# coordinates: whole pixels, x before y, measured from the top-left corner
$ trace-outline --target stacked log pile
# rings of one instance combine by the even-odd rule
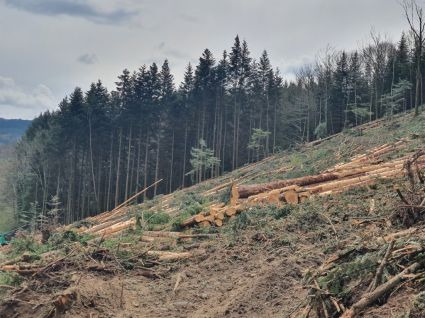
[[[311,197],[337,194],[353,188],[362,187],[374,184],[383,179],[392,179],[404,176],[406,172],[404,166],[412,154],[395,159],[386,161],[386,157],[404,148],[408,140],[404,139],[392,144],[385,144],[353,158],[347,163],[340,164],[320,174],[291,179],[275,181],[269,183],[248,185],[232,185],[230,205],[218,208],[214,206],[208,211],[196,215],[180,224],[184,227],[197,224],[203,227],[214,225],[222,226],[224,217],[232,217],[238,213],[248,209],[249,207],[264,204],[299,204]],[[418,169],[425,169],[425,156],[420,156],[416,161]]]

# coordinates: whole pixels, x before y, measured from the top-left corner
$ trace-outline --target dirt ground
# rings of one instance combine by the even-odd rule
[[[235,242],[230,243],[219,238],[195,244],[189,244],[185,247],[192,251],[202,251],[201,256],[177,263],[161,264],[156,270],[161,277],[156,279],[140,276],[137,270],[115,274],[67,270],[70,286],[59,286],[52,280],[45,280],[36,288],[22,289],[0,307],[0,317],[90,317],[94,318],[109,317],[125,318],[136,317],[156,318],[165,317],[211,318],[228,317],[291,317],[306,305],[308,297],[308,290],[305,286],[304,277],[307,269],[311,270],[319,267],[325,259],[319,244],[313,244],[317,237],[306,233],[299,238],[296,246],[278,246],[275,238],[271,238],[265,233],[245,230]],[[394,293],[388,302],[382,306],[371,308],[363,317],[399,317],[409,305],[414,293],[403,287]],[[54,313],[52,303],[52,290],[57,290],[54,295],[71,293],[71,305],[58,315]],[[324,239],[323,246],[329,243]],[[313,313],[309,317],[315,317]]]
[[[266,242],[259,242],[254,239],[248,239],[244,244],[222,250],[220,246],[214,246],[210,242],[206,243],[206,254],[193,260],[162,267],[162,278],[152,279],[137,275],[137,271],[117,275],[77,272],[72,275],[71,284],[77,295],[70,309],[62,317],[217,317],[282,317],[296,310],[307,296],[307,291],[302,287],[303,267],[317,265],[317,258],[312,253],[309,257],[299,256],[288,248],[275,249]],[[2,306],[1,317],[31,317],[35,314],[42,316],[47,314],[49,307],[42,303],[52,298],[46,289],[38,292],[28,291],[19,297],[29,303],[10,301]],[[181,281],[174,291],[177,279]]]

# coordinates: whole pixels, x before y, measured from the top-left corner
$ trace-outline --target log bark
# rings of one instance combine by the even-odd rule
[[[132,219],[121,223],[119,223],[103,230],[95,233],[94,234],[98,235],[102,235],[104,238],[113,234],[129,228],[135,225],[136,224],[136,220],[134,219]]]
[[[313,176],[308,176],[299,178],[284,180],[275,181],[268,183],[249,185],[239,185],[237,188],[238,193],[240,198],[247,198],[253,195],[261,193],[268,192],[272,190],[284,188],[292,185],[303,186],[335,180],[339,179],[339,175],[334,173],[325,173]]]
[[[288,204],[298,204],[299,202],[299,198],[297,192],[293,190],[289,190],[289,191],[284,192],[284,196],[285,200]]]

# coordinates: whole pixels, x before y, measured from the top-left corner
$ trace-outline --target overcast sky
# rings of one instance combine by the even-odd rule
[[[406,26],[399,3],[395,0],[218,0],[211,1],[198,0],[0,0],[0,117],[32,119],[45,109],[54,109],[60,100],[78,85],[86,91],[90,83],[100,78],[110,90],[114,88],[114,81],[124,68],[134,70],[143,64],[149,64],[155,61],[160,64],[167,57],[177,81],[181,80],[186,64],[190,61],[195,63],[202,52],[207,46],[218,58],[223,50],[231,47],[236,34],[247,40],[253,57],[258,57],[263,49],[267,49],[274,66],[279,67],[284,76],[291,77],[291,72],[304,63],[313,61],[318,51],[329,45],[337,49],[354,49],[366,41],[372,28],[396,41]]]

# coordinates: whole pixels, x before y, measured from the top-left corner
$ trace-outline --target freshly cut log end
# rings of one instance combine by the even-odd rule
[[[225,217],[223,212],[220,212],[216,214],[215,217],[215,218],[223,221]]]
[[[218,227],[222,227],[223,225],[223,221],[219,219],[215,219],[214,222],[214,224]]]
[[[225,214],[229,217],[236,215],[236,208],[234,207],[228,207],[227,209],[226,207]]]
[[[268,203],[279,204],[280,202],[280,191],[278,191],[274,190],[269,193],[267,197],[267,201]]]
[[[305,202],[311,195],[312,194],[308,191],[306,191],[298,193],[299,201],[301,203]]]
[[[234,182],[231,187],[230,201],[230,205],[233,206],[235,206],[238,202],[240,195],[239,196],[239,191],[238,187]]]
[[[205,220],[206,221],[203,221],[199,223],[199,227],[203,228],[207,228],[211,226],[211,223],[210,222]]]
[[[215,216],[218,214],[218,210],[220,209],[213,207],[212,207],[209,212],[210,215]]]
[[[285,201],[289,204],[297,204],[299,203],[299,199],[298,194],[297,192],[293,190],[288,190],[290,191],[286,191],[284,194]]]
[[[214,222],[215,218],[215,216],[213,215],[209,215],[205,217],[203,221],[207,221],[211,223]]]
[[[196,215],[194,219],[196,223],[200,223],[206,220],[205,216],[203,214],[200,214]]]

